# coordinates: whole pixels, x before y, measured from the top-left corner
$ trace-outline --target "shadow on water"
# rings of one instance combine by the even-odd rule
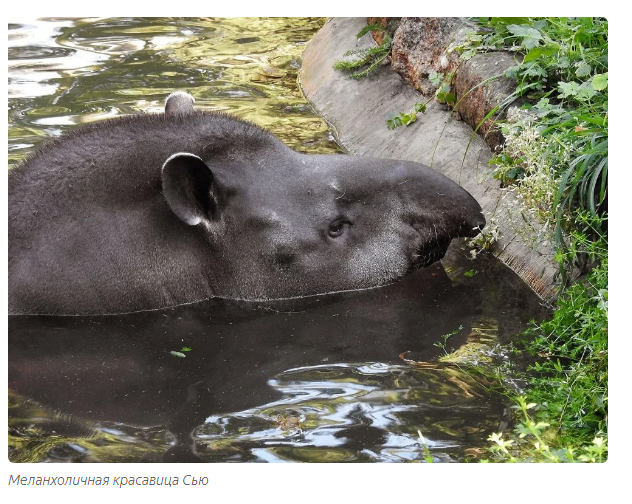
[[[508,270],[493,261],[478,260],[475,276],[465,276],[472,264],[455,251],[445,260],[383,288],[280,302],[236,302],[216,299],[166,310],[118,316],[74,317],[13,316],[9,318],[9,383],[14,403],[10,411],[12,460],[276,461],[377,461],[422,459],[417,430],[421,429],[433,454],[440,460],[457,460],[476,455],[489,433],[502,427],[505,411],[503,400],[488,389],[491,383],[461,365],[440,362],[441,354],[468,345],[506,343],[525,323],[524,314],[542,312],[535,297]],[[443,335],[454,333],[441,348]]]

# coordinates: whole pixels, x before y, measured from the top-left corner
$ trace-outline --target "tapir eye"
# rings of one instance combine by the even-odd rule
[[[343,218],[338,218],[330,223],[328,230],[328,235],[333,238],[337,238],[343,234],[346,226],[350,224],[350,222]]]

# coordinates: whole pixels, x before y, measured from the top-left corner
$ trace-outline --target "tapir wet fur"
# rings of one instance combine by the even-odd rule
[[[452,237],[477,235],[485,223],[480,206],[470,194],[448,178],[419,163],[341,155],[313,155],[294,152],[268,132],[252,124],[224,114],[194,110],[191,95],[180,92],[168,97],[164,113],[121,117],[82,126],[46,144],[9,172],[9,314],[110,314],[156,309],[217,297],[245,300],[271,300],[382,286],[443,257]]]

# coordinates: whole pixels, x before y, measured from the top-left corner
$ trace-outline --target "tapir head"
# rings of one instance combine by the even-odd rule
[[[485,224],[480,206],[470,194],[446,177],[419,163],[365,158],[342,155],[310,155],[297,153],[280,144],[274,143],[253,153],[228,155],[204,159],[190,153],[180,153],[170,157],[164,164],[162,172],[163,192],[171,209],[185,226],[193,226],[206,236],[210,252],[216,259],[217,268],[210,266],[217,295],[236,299],[276,299],[374,287],[390,283],[418,268],[426,266],[443,257],[452,238],[476,236]]]

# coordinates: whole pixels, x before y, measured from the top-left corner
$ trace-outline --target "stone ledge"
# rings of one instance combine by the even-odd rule
[[[515,64],[515,55],[505,51],[499,51],[479,54],[464,62],[460,60],[460,54],[455,49],[465,43],[468,33],[476,29],[473,23],[464,18],[449,17],[433,18],[403,17],[405,18],[368,18],[368,22],[384,27],[393,38],[391,64],[392,68],[408,81],[412,87],[430,98],[437,90],[439,86],[429,80],[429,75],[435,72],[445,74],[454,73],[452,83],[456,101],[456,109],[462,120],[478,131],[493,151],[497,151],[504,142],[504,138],[494,121],[502,117],[502,113],[495,113],[485,120],[486,115],[505,101],[515,91],[515,81],[506,77],[504,73],[506,69]],[[373,36],[377,43],[381,43],[379,32],[374,32]]]
[[[333,69],[333,65],[349,49],[369,47],[375,43],[369,34],[358,40],[356,35],[366,23],[365,18],[333,18],[318,32],[304,51],[300,82],[304,93],[315,109],[333,128],[341,146],[352,154],[421,162],[439,171],[464,187],[479,201],[489,224],[497,223],[501,235],[492,251],[496,257],[515,271],[540,297],[549,300],[555,296],[557,271],[552,244],[547,241],[545,231],[522,211],[511,193],[501,191],[498,182],[491,177],[488,162],[491,156],[490,148],[468,125],[455,119],[453,114],[435,101],[431,102],[425,114],[421,114],[413,125],[392,130],[387,129],[386,120],[391,114],[409,110],[424,97],[405,82],[402,77],[386,66],[367,78],[356,81]]]
[[[505,70],[515,64],[513,55],[507,52],[494,52],[476,55],[462,64],[456,72],[455,81],[455,88],[457,103],[456,111],[461,119],[481,134],[492,151],[498,152],[504,143],[505,139],[494,121],[502,117],[500,112],[493,113],[488,119],[484,118],[495,108],[503,103],[515,90],[515,83],[504,76]]]

